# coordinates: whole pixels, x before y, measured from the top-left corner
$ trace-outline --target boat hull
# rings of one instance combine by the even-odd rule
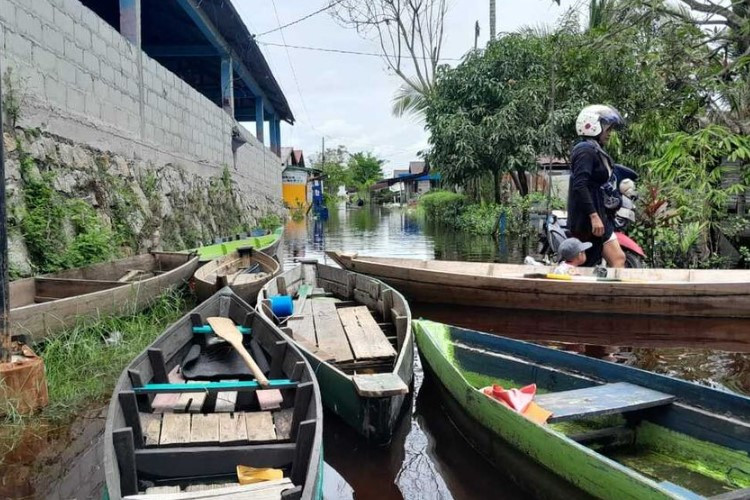
[[[182,285],[190,279],[198,265],[198,257],[176,253],[161,253],[153,252],[154,259],[170,262],[171,270],[140,281],[130,282],[118,282],[112,277],[107,280],[94,280],[82,278],[106,266],[122,267],[124,271],[132,261],[143,256],[38,277],[20,280],[11,284],[11,304],[10,319],[11,329],[14,335],[26,335],[34,342],[39,342],[67,328],[108,315],[134,314],[147,306],[168,289]],[[41,293],[58,294],[52,289],[63,290],[66,296],[74,290],[78,290],[82,293],[53,300],[16,307],[12,305],[22,294],[35,294],[34,288],[41,284],[50,290]]]
[[[241,298],[249,303],[255,303],[258,293],[267,282],[281,272],[279,263],[269,255],[259,251],[253,251],[245,258],[241,251],[236,251],[206,264],[196,271],[194,277],[196,295],[199,301],[205,301],[222,287],[217,282],[217,276],[222,275],[227,276],[240,269],[232,263],[244,259],[241,265],[245,267],[258,263],[266,276],[260,279],[250,281],[242,279],[242,275],[232,279],[228,279],[228,286]]]
[[[389,443],[393,435],[403,409],[403,404],[408,395],[402,395],[377,398],[363,397],[358,394],[349,376],[338,370],[329,363],[323,362],[316,356],[305,349],[301,348],[303,354],[311,365],[320,385],[322,402],[325,407],[338,416],[372,444],[380,445]],[[406,360],[399,366],[399,376],[411,389],[413,377],[413,361]],[[411,346],[403,346],[411,354],[407,357],[413,360],[413,342]]]
[[[744,273],[744,271],[710,271],[708,275],[693,274],[688,270],[674,270],[687,281],[658,281],[659,275],[671,279],[673,270],[612,270],[615,278],[625,281],[570,281],[546,279],[524,278],[524,274],[550,271],[529,266],[498,264],[361,257],[330,252],[330,256],[346,269],[378,278],[402,292],[412,301],[498,308],[591,313],[699,317],[725,317],[750,318],[750,275],[738,274],[733,277],[729,273]],[[717,276],[725,279],[712,282],[690,280],[692,276]]]
[[[554,427],[536,424],[486,396],[467,381],[462,374],[470,372],[484,380],[501,380],[519,370],[518,376],[526,383],[535,381],[545,387],[550,385],[591,387],[599,384],[591,377],[633,383],[654,390],[664,391],[678,398],[680,402],[634,414],[631,423],[660,429],[657,439],[661,442],[678,442],[680,435],[697,436],[714,450],[719,449],[729,457],[728,463],[746,462],[748,445],[745,435],[750,428],[746,423],[724,416],[730,411],[735,418],[747,416],[750,404],[749,399],[648,372],[520,342],[420,320],[414,323],[415,335],[424,368],[432,375],[443,393],[449,396],[448,404],[457,424],[477,449],[499,468],[505,469],[501,446],[494,441],[503,441],[574,487],[596,498],[692,498],[689,491],[652,479],[573,440]],[[700,410],[687,405],[700,401]],[[712,415],[708,410],[720,412]]]
[[[323,464],[322,437],[323,416],[320,394],[309,364],[305,362],[301,372],[292,368],[305,359],[291,344],[291,340],[256,314],[251,306],[226,288],[184,316],[170,327],[128,365],[118,380],[108,410],[104,438],[104,459],[105,485],[109,499],[116,500],[123,497],[121,475],[124,468],[119,461],[118,447],[113,436],[124,429],[136,436],[145,432],[143,427],[134,433],[131,420],[134,414],[122,406],[123,394],[132,394],[137,380],[142,384],[160,383],[157,373],[171,373],[181,362],[194,343],[194,335],[206,335],[193,333],[193,318],[200,317],[203,321],[212,316],[230,317],[237,325],[252,318],[252,334],[266,352],[271,348],[283,353],[283,361],[276,364],[281,373],[268,378],[286,379],[291,377],[290,372],[296,372],[294,382],[309,385],[313,382],[312,393],[299,415],[296,406],[292,426],[298,421],[298,436],[283,444],[267,444],[262,441],[250,446],[237,442],[210,446],[191,444],[177,445],[172,443],[166,447],[150,445],[134,438],[136,476],[173,482],[188,481],[194,476],[230,476],[234,474],[236,465],[242,463],[257,467],[291,468],[290,475],[299,489],[297,498],[304,500],[322,499]],[[137,395],[137,419],[149,410],[151,395]],[[314,431],[302,437],[302,425],[314,424]],[[285,401],[288,396],[297,406],[300,394],[284,395]],[[153,359],[162,359],[163,369],[157,369]],[[298,460],[305,465],[295,471]],[[216,414],[218,410],[209,409],[208,414]],[[290,454],[290,444],[296,446]],[[282,389],[283,392],[295,389]]]
[[[241,248],[247,247],[251,247],[273,257],[275,257],[283,237],[284,227],[279,227],[268,235],[256,237],[251,237],[214,244],[183,251],[197,253],[202,264],[224,256]]]
[[[390,441],[409,393],[380,397],[361,396],[356,388],[352,376],[338,369],[334,364],[324,361],[307,346],[297,342],[297,346],[310,363],[321,387],[323,405],[337,415],[372,444],[386,444]],[[359,276],[359,286],[374,293],[376,297],[364,295],[355,285],[354,274],[313,262],[286,271],[267,284],[258,298],[258,311],[269,318],[273,315],[263,304],[264,298],[279,294],[277,280],[283,277],[288,294],[302,283],[311,282],[342,295],[351,294],[347,299],[357,301],[368,300],[370,309],[384,308],[383,293],[387,290],[392,296],[392,313],[400,316],[398,328],[403,328],[398,335],[402,339],[392,372],[411,390],[413,384],[414,352],[414,341],[411,329],[411,313],[405,299],[396,291],[375,279]],[[326,271],[325,279],[319,279],[320,269]],[[303,266],[309,267],[309,271],[302,271]]]

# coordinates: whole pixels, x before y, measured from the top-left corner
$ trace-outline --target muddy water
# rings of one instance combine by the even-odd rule
[[[326,462],[326,498],[418,499],[449,498],[530,498],[527,486],[541,481],[538,472],[524,474],[524,470],[500,471],[492,467],[468,445],[446,416],[432,380],[424,380],[418,358],[415,376],[415,397],[390,446],[382,448],[371,448],[334,415],[326,413],[324,451]],[[609,349],[620,362],[706,384],[719,389],[750,393],[750,356],[729,351],[748,347],[741,340],[750,329],[750,322],[692,321],[686,324],[669,319],[563,315],[411,303],[413,315],[528,340],[576,344],[609,338],[623,347]],[[453,260],[520,262],[525,252],[491,238],[460,233],[422,222],[413,212],[398,209],[363,209],[331,211],[328,221],[313,220],[287,223],[283,252],[285,266],[293,266],[295,258],[306,257],[330,263],[323,253],[327,250],[351,251],[371,255]],[[677,334],[688,341],[689,349],[665,348]],[[708,331],[722,342],[707,349],[704,333]]]

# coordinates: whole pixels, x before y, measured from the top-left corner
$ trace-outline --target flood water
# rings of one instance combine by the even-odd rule
[[[415,364],[414,396],[389,447],[371,447],[333,414],[326,412],[324,437],[325,475],[325,497],[336,499],[533,498],[527,486],[542,481],[537,469],[524,470],[524,457],[513,458],[514,470],[500,471],[488,464],[463,438],[447,417],[433,381],[424,378],[418,357]],[[720,389],[750,394],[750,355],[730,350],[750,351],[742,342],[750,327],[748,322],[689,321],[685,324],[673,319],[616,317],[515,311],[410,303],[414,319],[420,317],[529,340],[554,343],[565,342],[565,348],[583,350],[583,344],[609,338],[620,345],[599,350],[620,362],[702,383]],[[328,250],[339,250],[369,255],[433,259],[508,262],[522,262],[524,250],[489,237],[462,233],[424,222],[412,209],[366,208],[331,210],[328,221],[312,219],[287,223],[282,253],[285,267],[295,266],[295,258],[314,258],[332,265],[324,252]],[[672,347],[671,340],[677,335],[690,345],[689,349]],[[705,345],[705,331],[722,340],[719,344]],[[551,491],[548,498],[569,497]]]

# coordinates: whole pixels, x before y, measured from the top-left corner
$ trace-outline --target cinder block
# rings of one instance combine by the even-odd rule
[[[85,112],[87,116],[94,118],[101,119],[101,105],[98,99],[92,94],[88,94],[85,98]]]
[[[83,53],[83,64],[87,71],[91,73],[96,76],[100,76],[100,68],[99,66],[100,62],[98,57],[91,51],[87,51]]]
[[[64,48],[63,52],[65,57],[72,62],[82,65],[84,64],[84,51],[79,47],[76,44],[73,40],[65,38],[63,44]],[[60,36],[61,40],[62,38],[61,34]]]
[[[97,34],[92,36],[92,50],[100,59],[105,60],[107,53],[107,49],[109,45],[102,37]]]
[[[42,22],[36,17],[22,8],[18,8],[16,12],[16,25],[20,33],[27,35],[37,42],[42,42]]]
[[[76,23],[74,27],[75,38],[76,42],[82,49],[87,50],[92,48],[92,34],[87,26],[81,23]]]
[[[62,81],[71,84],[76,85],[76,68],[73,64],[68,61],[64,59],[59,59],[57,64],[58,66],[58,74]]]
[[[52,3],[48,0],[36,0],[25,4],[30,7],[33,12],[41,19],[47,22],[52,23],[54,22],[54,7]]]
[[[77,88],[84,92],[91,92],[93,89],[93,79],[91,75],[85,71],[79,68],[76,68],[76,79],[75,83]]]
[[[74,28],[75,24],[72,18],[66,13],[58,8],[54,8],[54,25],[68,37],[72,39],[75,37]]]
[[[109,63],[114,69],[118,70],[122,67],[121,57],[120,53],[115,46],[111,45],[107,47],[107,59]]]
[[[9,27],[13,27],[17,26],[16,15],[16,7],[11,0],[0,0],[0,22],[9,26]]]
[[[16,32],[11,31],[7,31],[5,38],[5,49],[7,53],[23,61],[32,61],[32,42],[27,38]]]
[[[85,97],[82,91],[69,87],[66,89],[67,99],[67,106],[68,110],[79,113],[84,114],[86,110],[85,105]]]
[[[115,74],[114,70],[110,64],[106,61],[100,61],[100,74],[102,79],[109,83],[114,83],[115,79]]]
[[[66,86],[50,75],[46,75],[45,80],[45,94],[47,101],[61,107],[66,107]]]
[[[45,45],[55,52],[59,54],[64,54],[64,39],[62,33],[50,25],[48,24],[44,24],[42,32],[42,39]]]
[[[38,66],[38,68],[47,74],[51,74],[56,75],[57,71],[57,65],[58,59],[56,55],[42,47],[37,45],[34,45],[32,50],[34,63]]]

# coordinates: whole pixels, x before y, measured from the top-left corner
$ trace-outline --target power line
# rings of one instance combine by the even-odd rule
[[[272,0],[272,4],[276,19],[279,26],[278,30],[279,30],[286,53],[292,74],[300,99],[301,103],[309,124],[313,129],[317,131],[317,129],[312,122],[303,96],[301,90],[294,66],[291,60],[290,54],[285,39],[283,30],[276,6],[275,0]]]
[[[306,20],[316,15],[329,9],[342,2],[344,0],[338,0],[305,16],[294,21],[288,23],[282,26],[269,30],[265,32],[254,35],[255,38],[267,35],[291,26]]]
[[[336,49],[317,47],[302,46],[273,43],[269,42],[257,41],[257,43],[266,46],[270,46],[298,49],[324,52],[366,56],[382,58],[385,55],[378,53],[353,51],[341,49]],[[441,57],[440,60],[449,61],[460,61],[463,59],[457,58],[451,58]],[[427,57],[416,57],[416,59],[431,59]]]

